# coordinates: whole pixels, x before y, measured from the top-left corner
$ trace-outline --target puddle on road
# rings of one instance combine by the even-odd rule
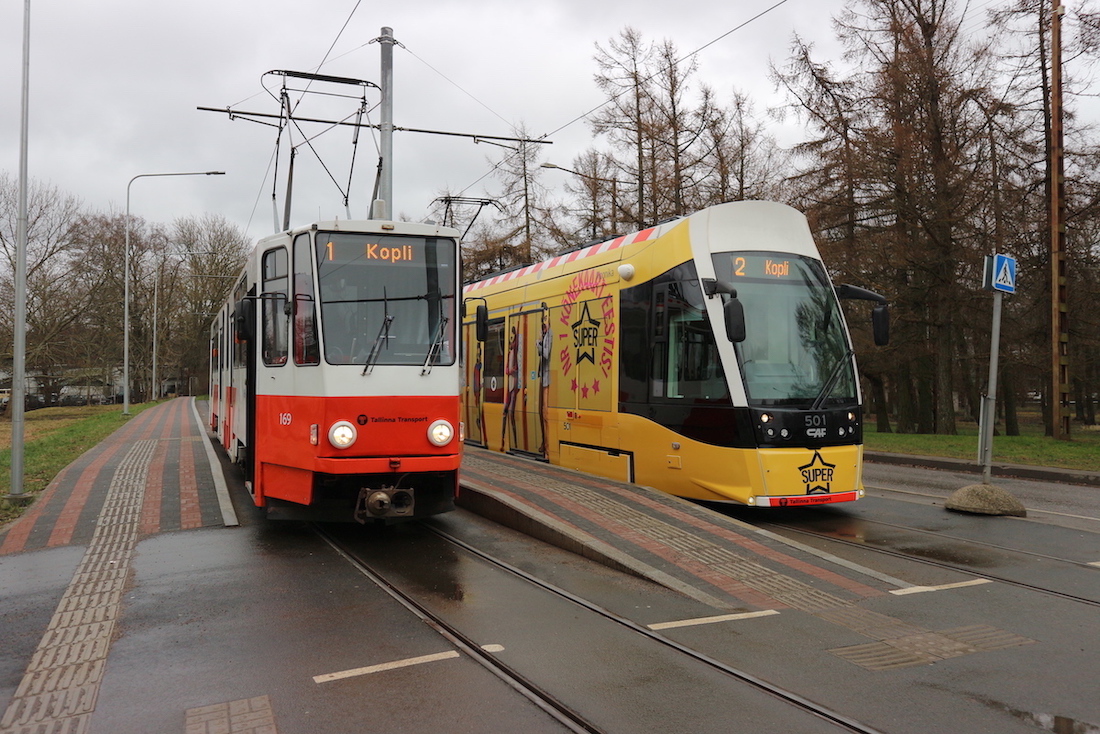
[[[944,544],[946,545],[905,545],[885,546],[907,555],[953,565],[974,568],[994,568],[998,566],[998,562],[995,556],[983,552],[972,547]]]

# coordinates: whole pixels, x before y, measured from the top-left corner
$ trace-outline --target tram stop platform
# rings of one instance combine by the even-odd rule
[[[864,599],[881,596],[910,584],[833,556],[824,559],[821,552],[732,517],[643,486],[599,478],[531,459],[467,447],[463,463],[459,505],[501,524],[620,570],[650,580],[720,610],[753,613],[793,608],[815,613],[828,609],[846,609]]]

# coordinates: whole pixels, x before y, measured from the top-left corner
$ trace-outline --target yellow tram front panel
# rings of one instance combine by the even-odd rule
[[[863,447],[859,445],[842,445],[817,448],[762,449],[756,450],[763,476],[765,492],[749,498],[748,504],[765,507],[807,506],[851,501],[864,497],[861,471]]]

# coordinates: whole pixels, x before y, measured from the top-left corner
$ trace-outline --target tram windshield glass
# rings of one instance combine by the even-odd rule
[[[850,349],[836,296],[819,261],[797,255],[761,252],[725,252],[712,255],[717,278],[733,285],[744,308],[747,339],[734,345],[750,405],[803,407],[848,404],[856,401],[856,385]]]
[[[319,282],[322,335],[326,362],[337,364],[424,365],[431,358],[431,364],[453,364],[455,359],[455,302],[457,256],[455,240],[443,238],[334,232],[318,232],[315,239]]]

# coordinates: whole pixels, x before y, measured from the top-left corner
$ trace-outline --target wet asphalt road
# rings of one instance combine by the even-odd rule
[[[140,542],[119,628],[96,705],[91,732],[183,732],[186,710],[267,696],[279,732],[557,732],[565,729],[475,662],[462,656],[319,683],[313,677],[452,651],[452,646],[352,567],[306,525],[268,522],[247,507],[238,487],[233,496],[244,526],[160,534]],[[667,630],[666,636],[885,732],[967,731],[978,732],[1091,731],[1100,724],[1100,608],[997,582],[942,591],[867,600],[868,610],[932,631],[983,624],[1027,640],[1022,644],[894,670],[866,670],[831,652],[869,641],[847,628],[792,609],[763,618]],[[499,656],[610,732],[839,731],[826,723],[653,646],[475,561],[415,525],[376,533],[346,526],[334,530],[350,547],[432,609],[447,616],[481,643],[503,645]],[[868,465],[869,499],[846,508],[786,514],[782,523],[858,541],[853,546],[782,530],[798,541],[913,584],[933,586],[974,579],[969,574],[875,553],[875,546],[913,549],[929,560],[951,560],[1090,599],[1100,599],[1099,538],[1100,489],[997,480],[1037,512],[1027,519],[970,517],[942,511],[942,498],[974,476]],[[480,548],[642,625],[705,616],[715,611],[695,601],[527,538],[461,511],[429,521]],[[0,695],[9,699],[80,556],[79,547],[5,556]],[[1051,556],[1074,563],[968,544],[969,540]]]

